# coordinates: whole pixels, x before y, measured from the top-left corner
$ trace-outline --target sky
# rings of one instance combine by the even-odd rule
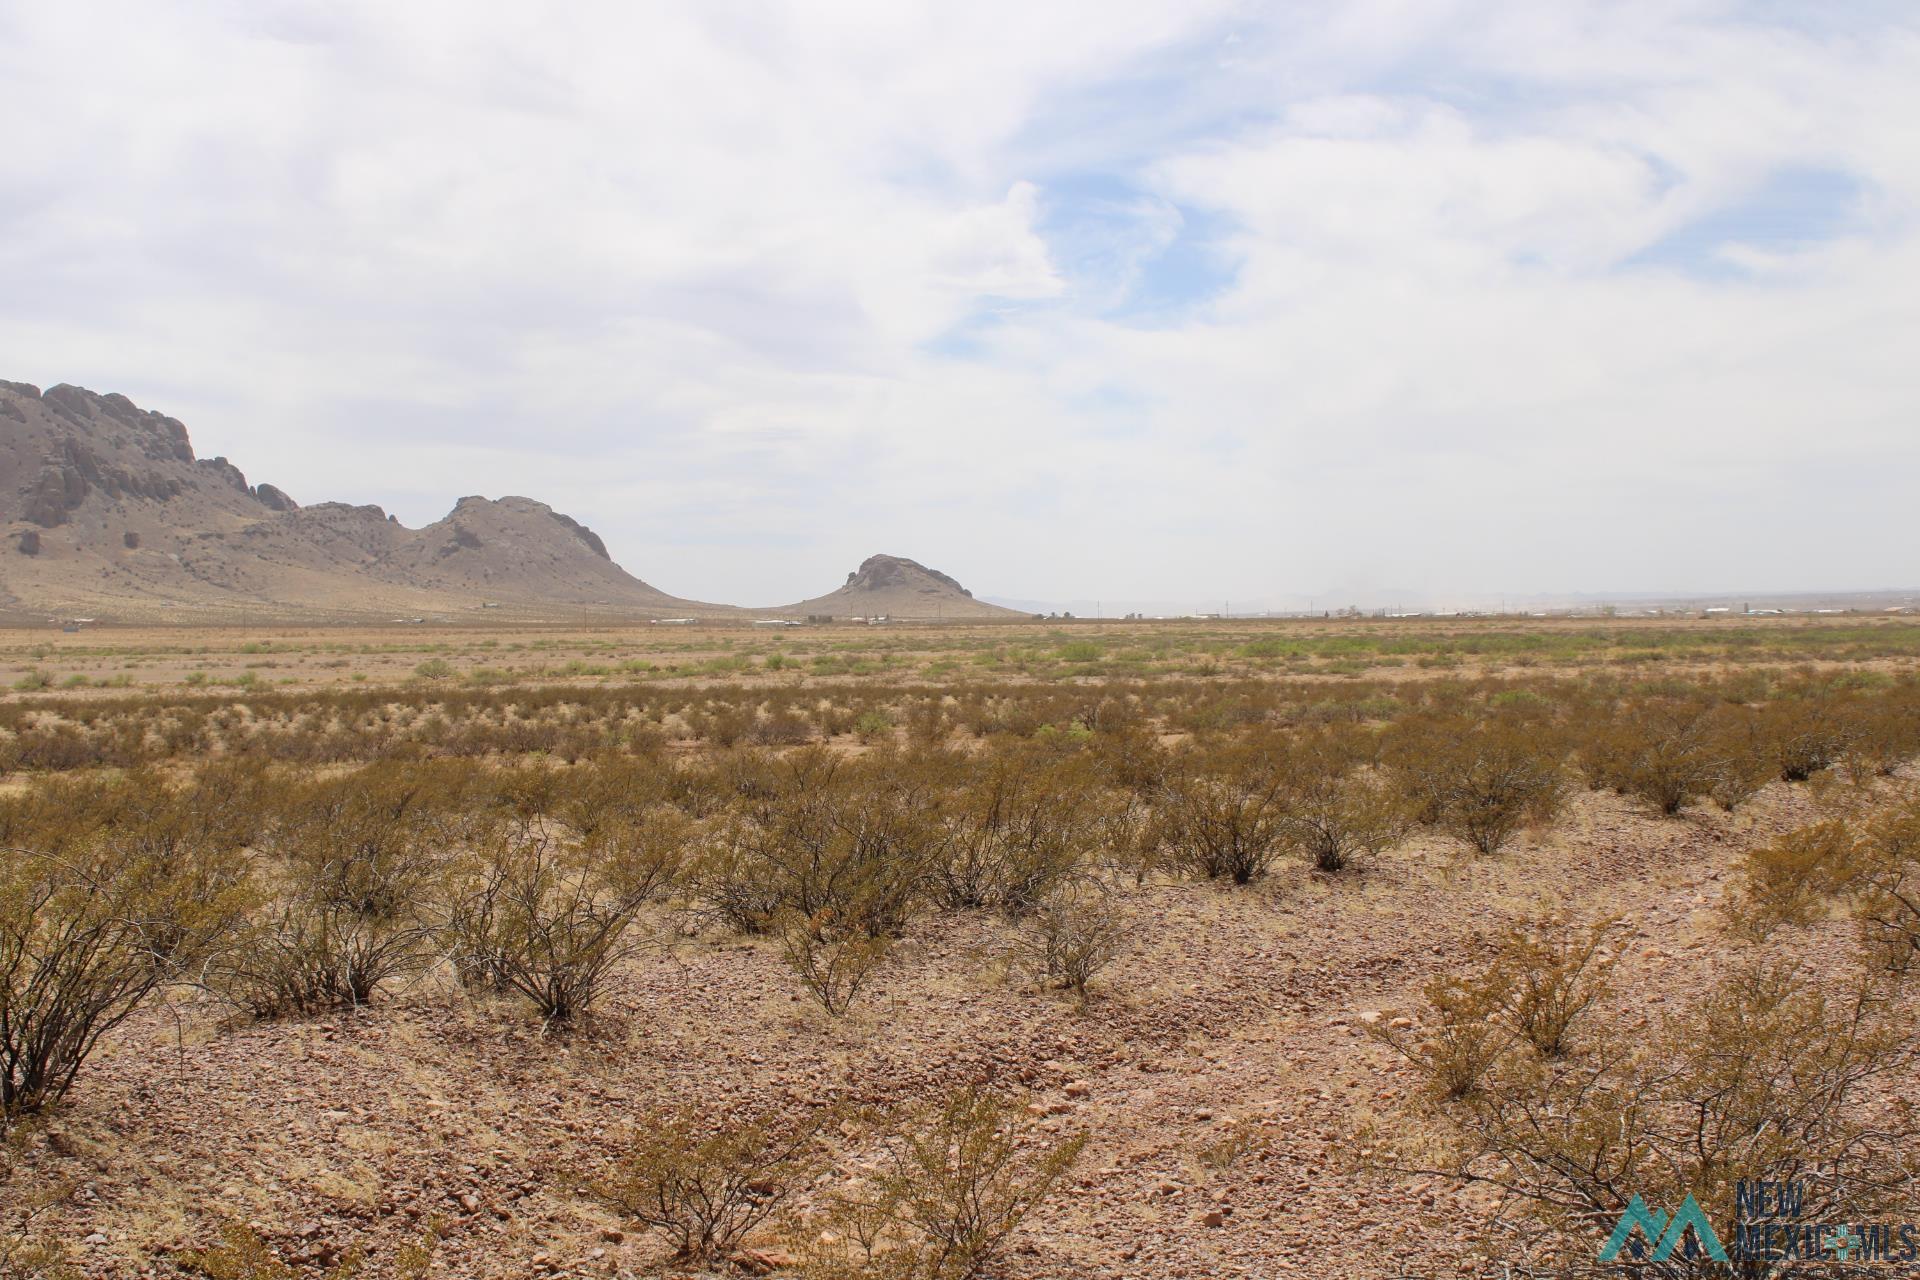
[[[1385,603],[1532,593],[1885,588],[1920,585],[1920,10],[1909,3],[1362,0],[1317,4],[1136,0],[684,0],[496,4],[478,0],[0,0],[0,377],[115,391],[186,421],[201,455],[223,454],[302,501],[374,502],[419,526],[467,494],[535,496],[593,526],[628,571],[676,595],[766,605],[827,591],[874,551],[919,558],[991,598]]]

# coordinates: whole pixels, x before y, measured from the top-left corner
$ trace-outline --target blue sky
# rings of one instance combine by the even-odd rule
[[[198,445],[307,500],[378,502],[418,525],[469,493],[529,493],[590,523],[634,573],[679,593],[761,604],[816,594],[876,550],[919,557],[986,594],[1028,599],[1473,600],[1527,592],[1915,585],[1902,498],[1920,474],[1919,390],[1909,370],[1920,320],[1920,18],[1905,4],[1362,1],[1336,6],[1229,2],[571,4],[558,7],[289,1],[0,3],[0,118],[16,123],[0,185],[0,376],[117,390],[186,420]]]

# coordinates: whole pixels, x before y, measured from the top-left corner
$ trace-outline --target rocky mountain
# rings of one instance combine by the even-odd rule
[[[873,555],[849,575],[845,584],[831,593],[780,608],[779,613],[846,618],[884,616],[897,619],[1018,619],[1029,615],[978,600],[954,578],[912,560],[889,555]]]
[[[9,611],[156,618],[263,613],[361,615],[440,613],[493,606],[519,612],[554,607],[642,616],[733,614],[735,609],[672,598],[619,568],[598,536],[571,518],[527,497],[463,498],[444,519],[409,530],[378,507],[325,503],[303,506],[274,484],[252,484],[227,458],[197,458],[182,422],[138,407],[125,397],[61,384],[42,392],[29,384],[0,381],[0,607]]]

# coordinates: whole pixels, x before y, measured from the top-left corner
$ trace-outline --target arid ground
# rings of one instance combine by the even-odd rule
[[[834,1119],[805,1182],[729,1261],[675,1260],[666,1235],[622,1215],[588,1184],[637,1127],[665,1114],[804,1117],[826,1106],[900,1109],[983,1083],[1011,1098],[1030,1149],[1085,1135],[1084,1150],[978,1274],[1042,1278],[1489,1276],[1542,1248],[1526,1206],[1444,1173],[1445,1108],[1412,1042],[1433,1025],[1432,983],[1484,972],[1515,929],[1610,922],[1592,1025],[1646,1027],[1702,998],[1732,971],[1792,958],[1817,982],[1843,983],[1861,967],[1858,922],[1840,906],[1758,936],[1744,915],[1755,853],[1818,818],[1897,808],[1915,777],[1903,755],[1870,769],[1849,752],[1870,739],[1885,756],[1912,746],[1920,626],[1897,619],[1093,623],[935,628],[301,629],[15,631],[0,636],[11,803],[71,785],[185,787],[210,760],[252,759],[279,790],[450,760],[488,777],[583,776],[612,766],[700,779],[647,795],[678,815],[677,875],[645,901],[592,1009],[562,1026],[509,989],[464,983],[444,947],[336,1008],[250,1006],[202,969],[170,975],[91,1051],[64,1096],[14,1123],[8,1229],[85,1276],[321,1275],[356,1257],[368,1276],[698,1275],[714,1269],[800,1274],[830,1223],[822,1206],[880,1159],[860,1121]],[[824,1009],[796,972],[781,923],[735,928],[703,859],[784,821],[752,806],[787,784],[725,781],[822,749],[866,769],[845,797],[911,772],[929,824],[948,835],[971,821],[963,771],[996,759],[1105,806],[1080,822],[1063,879],[1096,881],[1118,943],[1082,997],[1024,963],[1033,902],[954,907],[933,889],[914,898],[847,1012]],[[1235,751],[1303,742],[1382,743],[1340,779],[1414,776],[1392,744],[1415,722],[1491,734],[1505,719],[1546,760],[1556,794],[1519,814],[1491,852],[1476,851],[1438,810],[1403,817],[1338,870],[1321,870],[1284,822],[1248,884],[1203,870],[1179,816],[1184,775],[1247,779]],[[1669,815],[1609,767],[1608,729],[1657,721],[1683,702],[1696,723],[1734,714],[1761,773],[1720,802],[1703,772]],[[1803,781],[1775,769],[1774,713],[1851,726]],[[1920,1093],[1908,1068],[1861,1082],[1858,1106],[1899,1108]],[[268,1251],[250,1263],[203,1253],[237,1225]],[[290,836],[250,830],[250,858],[288,857]]]

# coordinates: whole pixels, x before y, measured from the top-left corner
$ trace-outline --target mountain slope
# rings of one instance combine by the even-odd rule
[[[226,458],[196,459],[185,427],[175,419],[141,409],[126,398],[63,385],[41,392],[29,384],[0,381],[0,606],[22,611],[143,615],[159,611],[364,614],[442,612],[494,604],[519,610],[561,606],[647,616],[732,614],[734,609],[672,598],[614,565],[598,535],[541,503],[522,497],[461,499],[449,515],[418,530],[405,528],[377,507],[324,503],[303,507],[274,485],[252,485]]]
[[[976,599],[952,577],[908,559],[887,555],[874,555],[865,560],[841,588],[819,597],[782,607],[779,613],[847,617],[886,617],[900,619],[1012,619],[1030,616]]]

